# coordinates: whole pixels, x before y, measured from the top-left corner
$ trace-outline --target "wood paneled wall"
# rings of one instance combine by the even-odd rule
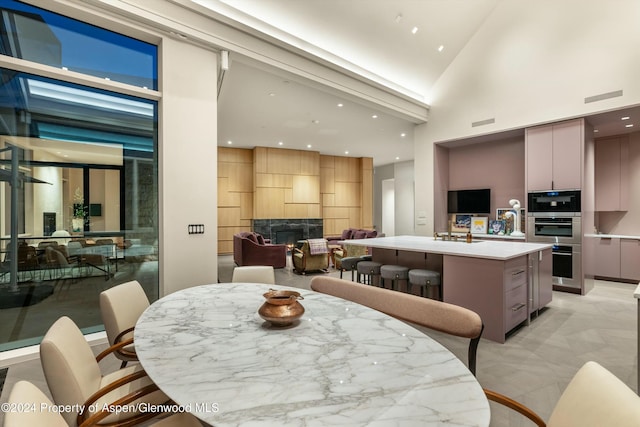
[[[373,218],[373,166],[371,158],[354,158],[334,156],[320,156],[320,169],[321,183],[320,190],[322,197],[323,212],[321,217],[325,220],[323,226],[325,235],[334,235],[339,234],[345,229],[350,227],[359,228],[372,228]]]
[[[299,218],[320,218],[320,156],[318,152],[259,147],[254,148],[254,201],[253,218],[264,219]]]
[[[324,218],[324,235],[340,234],[343,229],[351,227],[373,228],[373,163],[371,158],[353,158],[334,156],[322,156],[317,152],[260,147],[254,149],[218,148],[218,253],[233,253],[233,233],[251,230],[251,219]]]
[[[218,169],[217,173],[218,191],[218,253],[233,253],[233,234],[243,231],[251,230],[253,210],[253,150],[218,147]]]

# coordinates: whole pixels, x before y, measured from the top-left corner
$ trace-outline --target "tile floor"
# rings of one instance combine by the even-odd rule
[[[635,391],[637,387],[637,302],[633,297],[634,285],[613,282],[595,281],[595,289],[586,296],[554,292],[552,303],[528,326],[523,326],[509,337],[504,345],[482,339],[478,352],[477,376],[481,385],[508,395],[533,409],[544,419],[548,419],[555,403],[571,378],[585,361],[594,360],[602,364]],[[20,379],[29,379],[42,389],[47,390],[38,359],[10,366],[0,401],[5,402],[12,384]],[[529,426],[533,424],[513,412],[491,403],[492,416],[491,427],[510,427]],[[303,276],[293,273],[289,267],[276,270],[276,280],[278,284],[305,289],[309,289],[309,283],[314,274]],[[462,359],[466,361],[467,341],[424,329],[429,336],[439,341]],[[219,278],[221,282],[230,281],[233,267],[232,256],[219,256]],[[103,368],[107,371],[118,366],[117,362],[107,362]],[[331,270],[330,275],[337,276],[337,272]],[[103,346],[97,346],[94,350],[99,351]]]

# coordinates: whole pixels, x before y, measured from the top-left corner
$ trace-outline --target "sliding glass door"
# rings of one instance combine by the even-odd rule
[[[70,316],[86,333],[103,330],[99,307],[99,294],[102,290],[130,280],[139,280],[152,301],[158,296],[158,275],[157,100],[132,95],[126,84],[153,91],[157,89],[157,47],[146,43],[15,1],[7,0],[0,5],[0,283],[0,351],[38,343],[51,324],[62,315]],[[106,83],[94,86],[95,77],[104,78]],[[18,64],[2,57],[19,58]]]

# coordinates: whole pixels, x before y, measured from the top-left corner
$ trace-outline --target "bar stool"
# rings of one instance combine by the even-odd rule
[[[381,281],[381,286],[385,288],[385,279],[391,279],[391,290],[397,290],[398,282],[401,280],[408,280],[408,276],[409,268],[404,266],[396,265],[382,265],[380,269]]]
[[[374,276],[380,276],[380,269],[382,264],[377,262],[371,261],[360,261],[357,265],[357,278],[359,283],[363,283],[371,285],[374,285],[373,280]],[[361,276],[365,276],[364,282],[361,281]]]
[[[363,261],[372,261],[372,255],[361,255],[359,258]]]
[[[351,280],[354,281],[354,273],[357,268],[357,264],[363,260],[359,257],[346,257],[341,259],[340,278],[342,279],[344,271],[351,271]]]
[[[420,295],[424,298],[424,288],[433,287],[436,289],[436,296],[438,297],[433,299],[441,300],[441,276],[439,272],[423,269],[411,269],[408,273],[408,292],[411,293],[412,287],[413,285],[420,286]]]

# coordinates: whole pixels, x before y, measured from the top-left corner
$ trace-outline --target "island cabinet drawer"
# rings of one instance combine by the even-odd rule
[[[527,280],[527,270],[526,257],[523,262],[512,263],[508,263],[505,265],[504,278],[504,291],[508,292],[524,284],[526,284]]]
[[[523,285],[511,290],[505,294],[505,333],[509,331],[522,322],[527,319],[527,310],[526,306],[527,300],[527,286],[523,284]]]

